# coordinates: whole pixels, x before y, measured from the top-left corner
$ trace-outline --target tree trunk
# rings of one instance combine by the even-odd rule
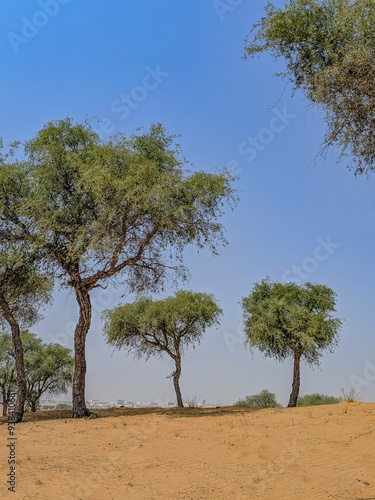
[[[85,399],[85,381],[86,369],[85,346],[86,336],[90,327],[91,321],[91,303],[89,293],[86,289],[81,287],[78,285],[75,289],[77,300],[79,307],[79,320],[75,330],[74,340],[75,356],[75,365],[73,381],[73,418],[80,418],[90,416],[91,412],[86,408]]]
[[[3,412],[3,416],[7,416],[8,404],[7,394],[5,386],[3,386],[2,389],[2,400]]]
[[[17,398],[15,409],[15,422],[21,422],[23,418],[26,395],[26,378],[24,364],[24,360],[22,343],[19,326],[11,311],[8,303],[3,296],[0,296],[0,307],[4,317],[10,326],[14,348],[16,369],[18,385]]]
[[[37,405],[35,400],[33,398],[30,402],[31,412],[36,412],[37,408]]]
[[[290,395],[289,404],[288,402],[288,407],[296,407],[299,393],[300,385],[300,361],[302,353],[298,352],[294,352],[294,367],[293,376],[292,391]]]
[[[179,384],[179,380],[181,373],[181,357],[179,353],[178,353],[175,359],[175,363],[176,369],[173,373],[173,380],[176,394],[177,402],[178,407],[184,407],[180,388]]]

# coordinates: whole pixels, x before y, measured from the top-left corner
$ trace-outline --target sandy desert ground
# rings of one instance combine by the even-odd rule
[[[16,493],[7,491],[7,446],[8,430],[5,424],[1,426],[0,472],[1,476],[0,498],[53,500],[92,499],[98,500],[139,499],[146,500],[159,499],[265,499],[311,500],[334,499],[368,500],[375,499],[375,403],[341,403],[336,405],[302,408],[250,411],[242,408],[207,411],[186,409],[186,413],[169,411],[142,414],[128,413],[122,416],[82,420],[62,419],[25,422],[16,427],[17,447]]]

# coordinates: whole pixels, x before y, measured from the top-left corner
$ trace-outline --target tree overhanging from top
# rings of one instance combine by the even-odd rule
[[[282,75],[292,82],[294,89],[300,89],[309,100],[324,110],[327,127],[323,150],[332,145],[337,145],[341,151],[340,160],[345,156],[349,166],[358,174],[369,173],[375,170],[375,0],[289,0],[283,8],[277,8],[269,1],[264,16],[254,26],[245,43],[245,57],[251,57],[267,51],[276,58],[283,58],[286,62],[286,70]]]

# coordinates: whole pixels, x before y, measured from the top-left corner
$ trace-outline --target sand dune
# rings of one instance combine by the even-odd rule
[[[83,499],[195,499],[286,499],[291,500],[314,499],[375,499],[375,403],[342,403],[337,405],[290,409],[271,409],[250,412],[243,409],[207,412],[200,410],[183,415],[169,411],[86,420],[63,419],[27,422],[17,426],[17,449],[16,494],[7,491],[6,476],[8,472],[6,440],[9,436],[5,424],[1,427],[0,471],[1,475],[0,498],[62,500]]]

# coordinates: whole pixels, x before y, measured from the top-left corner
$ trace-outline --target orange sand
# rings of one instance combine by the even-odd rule
[[[178,416],[171,414],[152,414],[84,420],[63,419],[23,423],[17,426],[17,485],[15,494],[7,491],[6,475],[9,471],[6,442],[8,432],[5,425],[1,425],[0,470],[0,498],[53,500],[92,499],[138,499],[143,500],[162,499],[265,499],[307,500],[338,499],[366,500],[375,499],[375,403],[341,403],[337,405],[289,409],[273,409],[248,412],[207,414],[198,412],[193,416]]]

